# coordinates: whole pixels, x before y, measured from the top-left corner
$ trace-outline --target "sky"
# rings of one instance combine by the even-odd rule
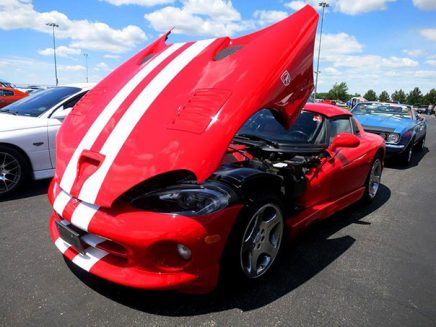
[[[33,84],[54,85],[54,73],[52,28],[45,23],[56,23],[56,47],[59,84],[86,82],[86,53],[88,60],[88,76],[90,82],[98,82],[114,69],[171,27],[176,27],[167,42],[188,41],[223,36],[238,37],[262,28],[284,18],[307,4],[312,5],[320,12],[319,1],[259,0],[42,0],[0,0],[0,78],[16,84]],[[325,10],[321,47],[318,92],[328,91],[336,82],[346,82],[351,93],[363,93],[372,88],[379,94],[383,89],[390,93],[401,88],[407,92],[416,86],[424,92],[436,87],[436,0],[326,0],[331,5]],[[315,70],[319,38],[318,32],[315,48]]]

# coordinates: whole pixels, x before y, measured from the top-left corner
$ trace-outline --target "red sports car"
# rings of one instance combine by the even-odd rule
[[[216,286],[221,271],[250,280],[261,278],[270,270],[281,247],[285,233],[295,233],[312,222],[326,217],[362,198],[373,199],[377,192],[383,165],[384,141],[379,136],[365,133],[349,112],[328,105],[308,104],[302,109],[313,88],[313,50],[318,14],[310,7],[306,7],[290,17],[263,30],[236,39],[222,38],[186,43],[166,44],[167,33],[117,69],[101,82],[78,103],[64,122],[58,134],[56,175],[50,186],[49,197],[54,209],[50,222],[50,232],[54,243],[67,259],[88,272],[119,284],[146,289],[176,289],[186,292],[208,292]]]
[[[0,87],[0,108],[2,108],[16,101],[28,96],[30,94],[23,92],[22,92],[16,89],[8,87]]]

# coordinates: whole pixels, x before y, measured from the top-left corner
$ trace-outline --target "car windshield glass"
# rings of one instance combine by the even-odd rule
[[[403,118],[412,119],[413,115],[410,109],[405,106],[394,105],[375,103],[360,103],[353,109],[352,113],[360,115],[364,114],[377,115],[386,115],[395,116]]]
[[[80,91],[80,88],[72,87],[58,87],[49,89],[35,93],[32,93],[28,96],[5,107],[0,110],[2,112],[12,113],[16,115],[29,116],[35,117],[39,116],[51,108],[58,103],[62,102],[63,100]]]
[[[263,109],[251,117],[242,127],[237,134],[237,136],[252,136],[269,140],[280,143],[284,143],[300,145],[305,144],[319,144],[324,140],[323,133],[324,129],[323,126],[324,118],[321,114],[306,111],[302,111],[294,124],[288,129],[287,129],[277,121],[271,111],[267,109]]]

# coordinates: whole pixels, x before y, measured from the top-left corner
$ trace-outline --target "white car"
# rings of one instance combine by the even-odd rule
[[[28,179],[38,180],[53,177],[55,169],[55,140],[57,132],[65,118],[79,100],[92,88],[92,84],[73,84],[65,86],[61,86],[40,91],[0,109],[0,197],[15,191]]]

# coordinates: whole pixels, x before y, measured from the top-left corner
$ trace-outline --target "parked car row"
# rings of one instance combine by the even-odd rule
[[[435,113],[435,106],[431,105],[426,105],[424,106],[419,106],[415,108],[415,111],[420,114],[434,115]]]

